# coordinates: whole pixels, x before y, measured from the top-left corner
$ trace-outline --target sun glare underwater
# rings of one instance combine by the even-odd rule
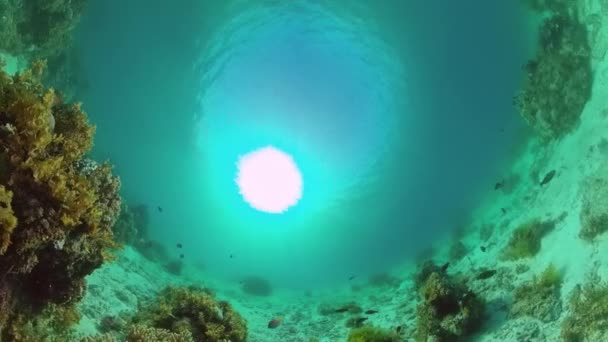
[[[362,182],[374,163],[383,156],[390,143],[391,127],[395,128],[395,93],[402,87],[400,79],[401,67],[388,47],[376,37],[371,27],[365,27],[355,17],[341,16],[314,2],[278,2],[272,5],[253,5],[232,18],[217,31],[202,61],[201,107],[198,137],[199,147],[208,162],[205,177],[212,194],[235,216],[248,217],[247,211],[252,208],[268,213],[288,215],[294,213],[298,220],[320,214],[356,185]],[[292,166],[281,166],[269,156],[261,163],[273,164],[284,171],[258,168],[254,171],[247,171],[253,162],[251,154],[262,154],[261,149],[286,153],[293,162]],[[240,193],[249,206],[245,208],[235,195]],[[239,188],[234,188],[235,174]],[[272,184],[270,188],[254,190]]]

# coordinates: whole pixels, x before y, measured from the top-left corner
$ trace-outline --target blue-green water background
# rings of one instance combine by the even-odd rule
[[[229,195],[220,195],[208,185],[212,166],[201,140],[201,119],[206,117],[199,98],[206,92],[205,74],[215,61],[208,54],[210,41],[223,53],[247,41],[232,43],[218,32],[231,32],[230,20],[251,7],[243,5],[225,6],[223,1],[93,0],[81,22],[77,43],[90,87],[80,96],[97,130],[95,156],[112,159],[123,182],[123,193],[129,202],[163,207],[163,213],[152,210],[152,236],[166,243],[173,256],[184,253],[186,262],[204,263],[211,274],[230,279],[253,273],[269,278],[277,287],[311,288],[345,282],[350,274],[364,275],[380,272],[414,256],[447,233],[465,225],[470,211],[501,176],[525,133],[510,101],[521,82],[521,66],[530,54],[532,38],[523,10],[515,1],[464,0],[460,1],[425,0],[379,1],[343,8],[346,2],[307,2],[326,5],[330,12],[348,13],[357,30],[376,38],[391,51],[376,51],[397,61],[402,88],[388,87],[395,104],[388,113],[371,109],[358,115],[303,117],[282,113],[280,127],[320,127],[319,121],[346,129],[335,134],[318,136],[310,143],[326,153],[338,178],[357,187],[324,204],[332,210],[299,213],[291,222],[269,219],[250,223],[237,217],[250,217],[243,209],[222,203]],[[263,40],[291,83],[304,82],[307,90],[315,89],[315,77],[367,77],[369,82],[379,75],[391,79],[395,70],[381,66],[376,76],[336,73],[331,63],[305,64],[304,55],[273,48],[272,40]],[[345,113],[355,113],[362,105],[337,100],[332,106],[342,106]],[[255,17],[258,22],[276,21],[276,13],[262,10]],[[335,40],[343,53],[363,41],[355,38],[350,42]],[[381,149],[384,141],[391,143],[379,160],[365,157]],[[388,123],[396,139],[383,141],[381,132]],[[294,29],[292,42],[313,46]],[[310,135],[296,136],[298,143],[307,146]],[[371,171],[360,178],[357,171],[371,166]],[[327,95],[325,80],[319,80],[319,88]],[[185,245],[181,252],[173,247],[178,241]],[[381,85],[370,83],[370,93]],[[226,194],[236,193],[236,188],[226,188]],[[344,98],[338,88],[335,98]],[[332,102],[332,93],[322,99]],[[247,74],[236,79],[246,82]]]

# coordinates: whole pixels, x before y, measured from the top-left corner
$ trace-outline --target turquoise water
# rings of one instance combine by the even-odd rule
[[[0,341],[31,342],[167,341],[254,342],[607,341],[608,293],[608,234],[608,108],[608,2],[596,0],[506,1],[383,0],[375,1],[303,0],[298,1],[108,0],[0,0]]]
[[[467,220],[468,211],[491,186],[516,146],[523,129],[510,101],[520,83],[519,69],[529,55],[529,33],[525,31],[523,10],[516,4],[468,0],[454,4],[437,1],[387,1],[346,7],[343,2],[237,2],[232,5],[186,1],[176,3],[100,1],[91,3],[83,17],[77,39],[85,72],[91,85],[83,97],[84,106],[98,128],[95,153],[114,162],[123,182],[123,193],[129,202],[163,207],[163,213],[152,210],[151,234],[177,256],[174,243],[183,242],[185,261],[202,262],[212,274],[232,280],[249,273],[263,275],[279,287],[300,288],[322,287],[345,282],[350,274],[366,275],[385,270],[413,257]],[[304,191],[301,203],[282,216],[259,213],[243,202],[233,181],[237,156],[270,143],[292,154],[303,173]]]

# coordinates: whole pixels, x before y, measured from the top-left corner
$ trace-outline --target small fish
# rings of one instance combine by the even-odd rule
[[[345,307],[339,308],[333,311],[336,313],[343,313],[348,311],[352,308],[349,306]]]
[[[398,334],[402,331],[402,326],[400,325],[396,327],[395,330]]]
[[[355,325],[358,326],[365,321],[368,320],[368,317],[358,317],[360,318],[357,318],[353,321],[357,324]]]
[[[494,187],[494,190],[498,190],[501,189],[504,185],[505,181],[503,180],[501,181],[496,183]]]
[[[348,278],[349,280],[350,281],[351,281],[355,279],[356,277],[356,275],[352,275]]]
[[[268,328],[273,329],[277,328],[281,323],[282,322],[282,318],[278,317],[277,318],[273,318],[273,319],[269,321],[268,326]]]
[[[483,280],[488,279],[495,275],[497,272],[497,271],[493,269],[488,269],[490,270],[485,270],[479,273],[477,277],[478,280]]]
[[[181,243],[177,243],[176,246],[176,247],[181,249],[183,246]]]
[[[182,259],[184,258],[184,254],[180,254],[179,256],[181,260]]]
[[[163,212],[163,208],[159,206],[157,208],[158,212],[162,212],[161,213]]]
[[[229,257],[231,260],[233,258],[233,254],[230,254]]]
[[[501,211],[504,216],[507,212],[505,208],[501,208]]]
[[[378,311],[376,310],[371,309],[366,311],[365,310],[365,314],[371,315],[372,314],[378,313]]]
[[[480,246],[480,250],[483,252],[486,252],[486,247],[484,246]]]
[[[540,186],[543,186],[549,183],[554,177],[556,173],[556,170],[552,170],[548,172],[540,183]]]
[[[441,266],[441,270],[442,272],[446,272],[450,264],[450,262],[446,262],[445,264]]]

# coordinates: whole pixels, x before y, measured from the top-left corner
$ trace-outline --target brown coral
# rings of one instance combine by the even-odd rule
[[[17,307],[27,320],[34,311],[25,310],[31,306],[43,308],[51,302],[60,306],[69,305],[80,299],[85,289],[84,277],[100,266],[108,256],[107,250],[115,246],[111,229],[120,210],[119,179],[111,174],[111,167],[107,164],[100,165],[84,157],[92,145],[94,127],[89,124],[79,105],[65,105],[52,89],[44,89],[41,83],[44,63],[35,63],[30,70],[12,77],[0,72],[0,154],[2,162],[0,186],[1,217],[5,218],[1,233],[0,273],[9,286],[21,288]],[[18,340],[4,331],[9,340]],[[11,211],[17,220],[9,219]],[[0,325],[0,332],[6,329]],[[12,221],[16,225],[10,229]]]
[[[180,334],[190,333],[196,341],[220,342],[227,340],[235,342],[245,341],[247,335],[246,322],[227,302],[215,300],[208,290],[195,287],[181,288],[169,287],[162,290],[156,301],[151,303],[134,318],[134,322]]]

